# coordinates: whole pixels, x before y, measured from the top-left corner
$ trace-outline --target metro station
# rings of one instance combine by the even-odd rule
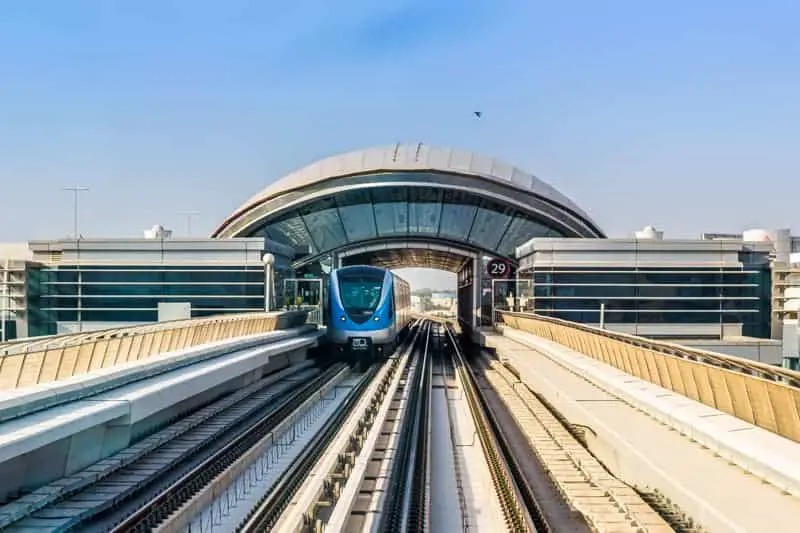
[[[624,238],[609,238],[583,209],[539,177],[488,156],[421,143],[399,144],[331,156],[272,182],[237,208],[206,238],[179,236],[157,224],[140,239],[80,236],[0,246],[0,528],[4,531],[511,531],[789,531],[783,525],[800,523],[800,334],[800,240],[784,229],[670,239],[651,225]],[[329,353],[328,285],[341,269],[358,265],[433,268],[457,275],[457,316],[442,318],[411,312],[404,342],[377,364],[356,370]]]
[[[619,331],[699,343],[718,341],[715,346],[729,353],[765,352],[773,364],[783,359],[776,341],[783,335],[771,308],[782,308],[783,300],[772,302],[771,268],[774,261],[788,266],[793,244],[789,235],[778,236],[790,240],[779,258],[761,234],[747,242],[740,235],[730,239],[665,240],[653,227],[631,239],[609,239],[585,211],[550,185],[531,174],[487,156],[415,143],[356,151],[323,159],[276,181],[250,198],[218,225],[209,239],[175,237],[158,226],[144,239],[89,238],[34,241],[6,253],[2,281],[2,339],[100,329],[157,321],[159,305],[185,303],[183,319],[264,308],[263,254],[270,251],[276,258],[272,308],[300,305],[321,308],[326,279],[332,268],[359,263],[391,268],[428,267],[457,273],[459,321],[470,328],[492,325],[492,309],[526,310],[577,322],[603,325]],[[314,320],[323,321],[320,308]]]

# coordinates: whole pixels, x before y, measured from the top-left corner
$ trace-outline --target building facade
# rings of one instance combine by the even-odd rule
[[[30,265],[28,258],[31,254],[27,249],[17,246],[0,246],[0,342],[27,335],[27,276]]]
[[[30,261],[4,261],[2,290],[5,339],[87,331],[152,322],[166,319],[185,318],[263,310],[265,305],[265,272],[262,258],[266,249],[275,255],[276,284],[280,286],[283,279],[292,277],[291,262],[294,253],[291,248],[259,238],[241,239],[173,239],[166,233],[151,232],[152,237],[143,239],[103,239],[36,241],[29,242]],[[181,304],[186,316],[168,315],[177,308],[166,304]]]
[[[730,240],[665,240],[650,227],[633,239],[535,239],[518,248],[520,282],[503,290],[517,290],[517,307],[521,304],[526,310],[571,321],[599,325],[618,331],[655,338],[684,339],[718,339],[736,337],[771,338],[771,257],[774,249],[766,242],[748,243]],[[495,297],[500,306],[509,298]]]

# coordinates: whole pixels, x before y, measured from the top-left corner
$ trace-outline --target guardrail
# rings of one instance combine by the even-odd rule
[[[510,327],[548,339],[617,368],[625,372],[702,403],[794,441],[800,442],[800,372],[744,359],[665,342],[652,340],[535,314],[497,311],[503,323]]]
[[[166,322],[86,333],[66,335],[13,343],[8,345],[0,345],[0,390],[8,390],[51,382],[128,362],[145,359],[160,354],[218,341],[302,325],[306,320],[306,311],[290,311],[277,313],[258,313],[236,314],[197,319]]]

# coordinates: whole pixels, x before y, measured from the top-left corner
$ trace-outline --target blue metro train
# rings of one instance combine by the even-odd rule
[[[369,266],[350,266],[334,270],[330,276],[327,304],[327,341],[356,361],[370,361],[376,356],[388,356],[399,342],[411,320],[411,295],[409,283],[386,269]]]

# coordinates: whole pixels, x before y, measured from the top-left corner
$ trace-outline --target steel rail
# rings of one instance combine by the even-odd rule
[[[426,360],[425,347],[430,334],[431,324],[428,320],[422,322],[424,344],[421,351],[418,347],[412,352],[412,357],[418,357],[419,361],[411,361],[406,368],[406,378],[407,402],[395,448],[385,497],[380,518],[378,531],[404,532],[409,520],[408,508],[411,501],[405,498],[413,489],[412,475],[417,455],[412,456],[413,450],[417,444],[416,440],[421,394],[423,384],[424,368]]]
[[[432,357],[430,343],[433,327],[429,322],[427,332],[424,342],[422,366],[420,370],[421,376],[416,392],[419,396],[414,415],[414,421],[412,438],[405,478],[406,482],[402,503],[401,531],[416,532],[429,530],[429,499],[430,471],[429,450],[430,430]]]
[[[147,531],[153,529],[229,466],[246,451],[276,427],[280,422],[300,405],[312,394],[335,376],[346,366],[342,362],[330,366],[316,378],[301,386],[285,401],[265,415],[238,437],[210,456],[163,490],[146,504],[112,528],[112,533],[121,533]]]
[[[303,452],[291,463],[286,472],[272,489],[251,512],[245,520],[237,526],[236,531],[244,533],[261,533],[272,530],[288,505],[320,458],[324,454],[359,401],[378,371],[379,365],[373,364],[361,378],[337,410],[304,448]],[[412,347],[417,343],[416,333],[411,340]],[[412,329],[419,325],[415,323]]]
[[[495,489],[503,511],[507,526],[511,531],[522,532],[551,533],[551,529],[546,522],[532,489],[525,478],[498,423],[492,416],[487,401],[477,384],[477,379],[461,351],[454,335],[448,326],[447,332],[452,344],[451,355],[465,391],[465,395],[474,421],[479,439],[482,445]]]

